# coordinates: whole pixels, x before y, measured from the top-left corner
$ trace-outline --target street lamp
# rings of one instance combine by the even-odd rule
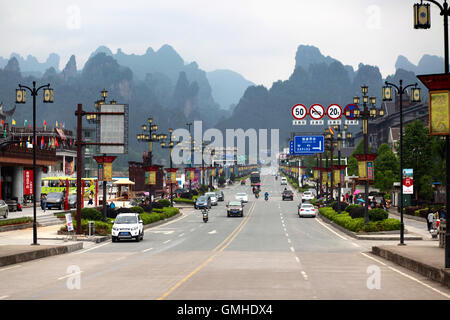
[[[163,149],[167,148],[170,149],[169,155],[170,167],[170,174],[171,176],[169,181],[170,187],[170,195],[171,205],[173,208],[173,192],[172,173],[173,175],[172,168],[173,170],[172,163],[172,150],[174,147],[174,143],[172,139],[176,139],[175,138],[172,134],[174,129],[170,128],[169,129],[169,139],[167,145],[166,144],[167,135],[165,133],[162,138],[160,144]]]
[[[38,245],[37,240],[36,198],[37,194],[36,193],[36,148],[37,144],[36,139],[36,98],[38,94],[39,90],[43,89],[43,103],[53,103],[54,99],[54,92],[52,88],[50,88],[50,84],[44,85],[36,88],[36,83],[37,82],[33,81],[33,88],[19,84],[19,89],[16,89],[16,104],[26,104],[26,90],[29,90],[33,98],[33,245]]]
[[[369,179],[373,179],[373,170],[369,176],[368,171],[368,161],[374,161],[369,157],[368,142],[368,119],[374,119],[385,115],[383,109],[375,109],[376,99],[377,98],[368,96],[368,87],[365,85],[361,86],[361,90],[363,94],[362,98],[363,102],[363,110],[361,111],[358,106],[360,102],[360,98],[356,96],[353,100],[354,104],[358,107],[353,110],[353,114],[355,118],[361,118],[363,122],[364,146],[364,155],[358,160],[364,161],[365,169],[365,209],[365,223],[369,223],[368,202]],[[346,116],[348,117],[352,116],[350,110],[346,110]],[[372,108],[369,110],[369,102]]]
[[[429,8],[427,4],[423,5],[423,1],[431,2],[438,6],[440,10],[440,15],[443,16],[444,22],[444,53],[445,57],[444,62],[445,74],[449,74],[449,52],[448,29],[448,19],[450,12],[448,4],[446,0],[442,5],[436,1],[432,0],[424,0],[419,4],[414,4],[414,29],[426,29],[431,28]],[[448,135],[446,135],[446,205],[447,221],[448,219],[450,205],[450,143],[450,139]],[[450,269],[450,229],[447,222],[446,234],[445,235],[445,267]]]
[[[192,168],[193,168],[193,160],[194,154],[193,156],[194,150],[194,144],[193,137],[191,133],[191,129],[190,129],[193,123],[192,122],[188,122],[187,124],[186,122],[186,126],[188,126],[188,130],[191,137],[190,148],[190,162],[189,167]],[[189,184],[189,191],[193,190],[192,189],[192,180],[190,175]]]
[[[403,210],[403,206],[404,202],[403,197],[403,148],[402,140],[403,134],[403,94],[406,93],[406,89],[410,87],[415,87],[411,89],[411,102],[420,102],[421,99],[420,88],[417,87],[417,83],[408,85],[403,88],[403,80],[400,80],[400,85],[398,86],[392,83],[386,81],[384,86],[382,90],[383,97],[383,101],[392,101],[392,87],[394,87],[400,96],[400,134],[399,132],[400,140],[400,153],[400,172],[399,170],[400,178],[400,206],[399,204],[401,220],[400,237],[400,245],[404,245],[404,231]]]
[[[153,120],[151,117],[147,119],[148,124],[143,124],[141,127],[142,133],[137,134],[137,140],[140,142],[148,142],[148,152],[147,156],[144,160],[144,165],[148,166],[152,166],[152,146],[153,142],[157,142],[161,140],[161,135],[157,135],[155,131],[159,130],[158,129],[158,124],[153,124]],[[149,184],[150,209],[152,211],[152,184]]]
[[[334,125],[333,128],[337,133],[337,137],[338,159],[338,166],[337,170],[339,170],[339,177],[341,177],[340,171],[342,170],[341,165],[341,155],[342,141],[349,140],[352,138],[352,134],[349,132],[347,132],[348,128],[347,124],[343,126],[343,130],[341,130],[341,126],[339,125]],[[342,186],[341,183],[341,179],[339,179],[338,186],[338,212],[340,215],[341,211],[341,190]],[[334,176],[334,171],[333,174]]]

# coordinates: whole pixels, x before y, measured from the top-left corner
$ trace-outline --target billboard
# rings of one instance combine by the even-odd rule
[[[99,150],[98,153],[105,154],[124,154],[128,152],[128,104],[102,104],[100,107],[100,112],[123,113],[123,114],[100,115],[100,122],[98,128],[99,132],[98,133],[100,143],[119,143],[124,145],[116,145],[112,146],[104,145],[99,146]]]
[[[414,193],[413,182],[413,169],[403,169],[403,179],[402,177],[403,183],[402,181],[403,194],[412,194]]]

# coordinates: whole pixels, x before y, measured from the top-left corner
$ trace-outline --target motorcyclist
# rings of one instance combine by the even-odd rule
[[[267,192],[265,192],[265,199],[267,200],[269,196],[269,193]]]

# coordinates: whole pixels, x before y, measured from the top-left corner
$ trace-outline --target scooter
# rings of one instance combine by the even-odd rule
[[[438,237],[438,233],[440,221],[439,219],[433,221],[431,229],[429,231],[432,237],[432,238],[436,238]]]
[[[207,223],[208,219],[208,212],[205,208],[202,212],[203,218],[204,223]]]
[[[265,195],[265,201],[267,201],[269,197],[267,196],[269,195]]]
[[[255,198],[258,199],[259,197],[259,193],[257,192],[255,192]]]

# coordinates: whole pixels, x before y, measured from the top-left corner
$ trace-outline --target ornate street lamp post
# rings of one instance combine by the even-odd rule
[[[374,119],[379,116],[384,116],[384,110],[375,108],[376,101],[376,97],[370,97],[367,95],[368,91],[368,86],[364,85],[361,87],[362,91],[363,108],[362,112],[358,107],[353,110],[353,114],[355,118],[361,118],[363,121],[364,147],[364,154],[359,160],[364,162],[365,170],[365,197],[364,201],[365,213],[365,223],[369,222],[368,204],[369,180],[373,178],[373,170],[369,173],[368,163],[370,162],[373,166],[373,159],[369,156],[368,143],[368,123],[369,119]],[[353,102],[357,107],[360,103],[360,97],[355,96]],[[351,116],[351,110],[346,110],[346,116],[349,117]],[[369,102],[372,107],[369,110]]]
[[[163,141],[168,138],[165,134],[163,139],[162,138],[160,144],[162,148],[167,148],[171,151],[169,152],[170,170],[170,175],[171,175],[169,180],[170,188],[170,198],[172,208],[173,206],[173,185],[172,181],[173,179],[172,174],[173,176],[174,172],[176,177],[176,173],[171,170],[173,169],[172,162],[172,150],[174,147],[174,142],[172,139],[176,138],[172,135],[174,129],[170,128],[169,131],[169,138],[168,143],[166,146],[166,141]]]
[[[406,93],[406,89],[410,87],[415,87],[411,89],[411,102],[420,102],[421,99],[420,88],[417,88],[417,83],[408,85],[403,88],[403,80],[400,80],[400,85],[398,86],[392,83],[386,81],[385,85],[382,89],[383,101],[392,101],[392,87],[394,87],[398,93],[400,97],[400,134],[399,132],[400,140],[399,144],[400,164],[400,169],[399,173],[400,179],[400,202],[399,204],[401,220],[400,239],[400,245],[404,245],[404,232],[403,209],[404,200],[403,197],[403,145],[402,141],[403,133],[403,94]]]
[[[161,135],[157,135],[156,132],[158,129],[158,125],[153,123],[153,119],[148,117],[148,125],[144,123],[141,127],[143,133],[137,134],[137,140],[140,142],[148,142],[148,152],[147,156],[144,160],[144,166],[152,166],[152,152],[153,142],[157,142],[161,140]],[[152,185],[150,182],[149,186],[150,208],[152,210]],[[146,133],[148,130],[148,134]]]
[[[37,196],[36,189],[36,148],[37,144],[36,139],[36,99],[38,92],[42,89],[44,90],[43,95],[43,103],[53,103],[54,99],[54,93],[52,88],[50,88],[50,84],[44,85],[36,88],[36,83],[37,82],[33,81],[33,88],[19,84],[19,89],[16,89],[16,104],[26,104],[26,90],[29,90],[33,98],[33,245],[38,245],[37,240],[37,234],[36,201]]]

